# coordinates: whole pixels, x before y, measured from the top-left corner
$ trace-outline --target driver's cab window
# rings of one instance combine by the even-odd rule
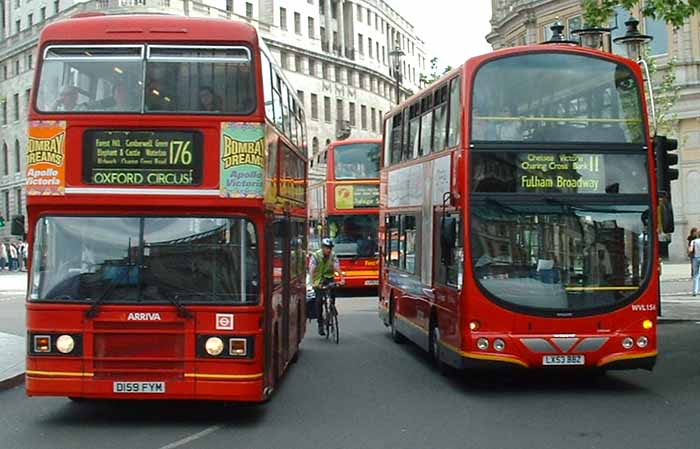
[[[435,283],[444,286],[461,290],[463,283],[464,259],[464,248],[462,236],[462,222],[461,215],[456,212],[446,213],[438,212],[435,217],[434,265],[435,275]]]

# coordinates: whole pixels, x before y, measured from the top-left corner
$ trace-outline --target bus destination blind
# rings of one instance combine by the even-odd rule
[[[198,132],[186,131],[152,130],[90,130],[85,132],[84,143],[84,181],[89,184],[132,186],[190,186],[202,184],[202,137]]]

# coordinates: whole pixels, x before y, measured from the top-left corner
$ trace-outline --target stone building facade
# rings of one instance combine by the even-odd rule
[[[670,248],[671,261],[686,261],[685,238],[692,227],[700,227],[700,137],[700,68],[700,16],[696,15],[689,19],[684,26],[676,30],[659,20],[641,17],[639,9],[630,12],[640,20],[640,31],[655,38],[649,45],[651,55],[656,58],[657,65],[663,70],[669,59],[675,57],[678,62],[675,69],[681,96],[675,107],[674,113],[677,124],[674,137],[679,140],[679,180],[671,184],[676,223],[676,228]],[[486,38],[494,49],[527,44],[534,44],[547,40],[551,35],[550,26],[558,19],[565,27],[565,33],[572,38],[571,32],[583,25],[581,0],[492,0],[492,29]],[[618,8],[608,24],[613,28],[611,39],[625,34],[624,23],[630,15],[629,11]],[[608,41],[604,47],[624,56],[624,49]]]

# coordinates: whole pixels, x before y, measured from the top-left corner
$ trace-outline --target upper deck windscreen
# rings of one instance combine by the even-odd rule
[[[474,82],[472,113],[471,140],[477,142],[572,143],[603,143],[642,144],[645,136],[641,102],[640,87],[632,71],[627,67],[609,60],[570,53],[547,53],[526,54],[501,58],[487,63],[480,68]]]
[[[255,109],[256,87],[250,50],[245,47],[146,45],[97,45],[87,46],[74,45],[70,46],[51,46],[46,49],[41,70],[37,100],[37,109],[43,112],[78,113],[169,113],[242,115],[251,113]]]
[[[357,143],[336,146],[334,150],[335,166],[335,179],[340,180],[367,179],[374,179],[379,178],[380,143]]]

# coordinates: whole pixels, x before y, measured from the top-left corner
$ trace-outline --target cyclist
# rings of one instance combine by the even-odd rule
[[[321,287],[334,282],[336,272],[341,273],[341,286],[345,281],[344,275],[340,270],[340,265],[338,259],[333,251],[334,243],[330,238],[323,238],[321,244],[321,249],[313,253],[309,262],[309,273],[314,290],[316,299],[316,306],[318,329],[319,335],[323,336],[325,335],[322,311],[322,304],[320,300],[323,294]],[[335,294],[332,288],[329,292],[330,300],[335,303]]]

